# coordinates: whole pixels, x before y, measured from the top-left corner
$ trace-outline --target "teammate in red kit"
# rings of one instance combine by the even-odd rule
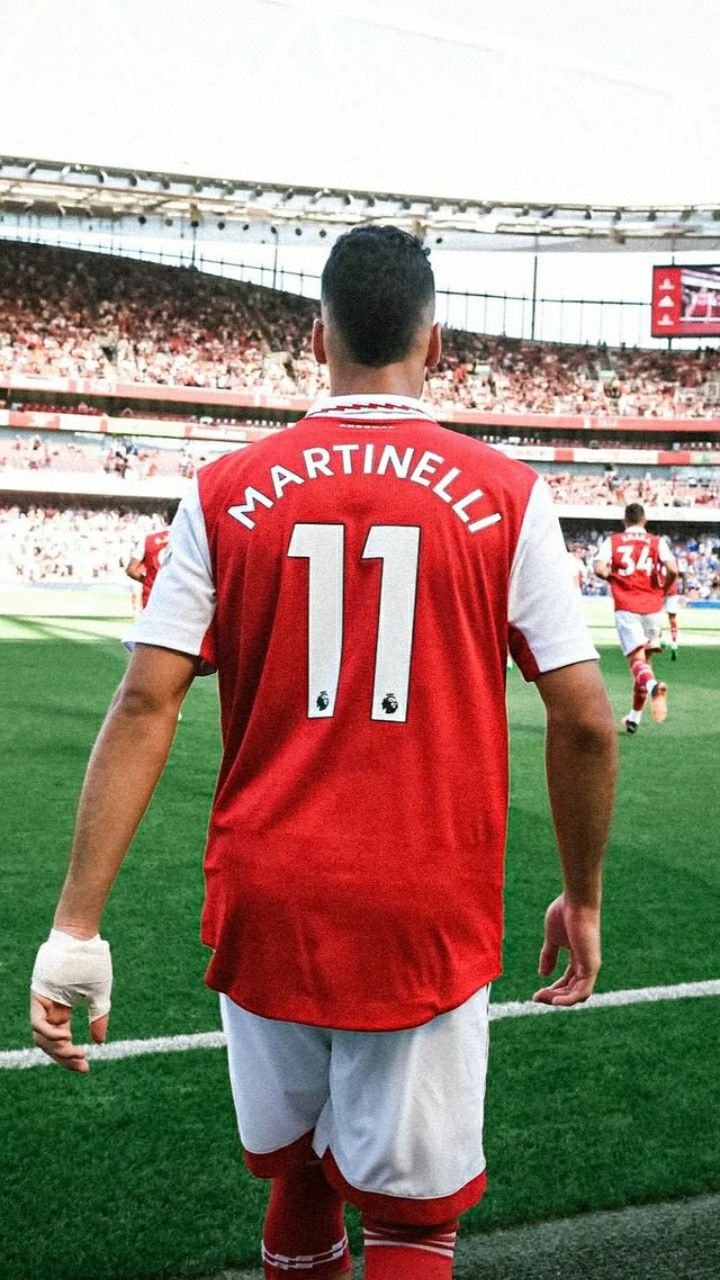
[[[162,528],[147,535],[144,539],[142,544],[136,548],[134,556],[129,562],[125,570],[126,574],[135,581],[141,584],[142,597],[141,604],[142,610],[146,607],[157,573],[163,562],[166,555],[170,532],[170,528]]]
[[[107,895],[169,752],[177,709],[194,676],[218,669],[224,751],[206,847],[203,939],[213,952],[206,980],[219,991],[234,1101],[248,1166],[272,1185],[262,1244],[264,1275],[274,1280],[296,1271],[312,1278],[350,1273],[342,1206],[350,1200],[364,1216],[366,1280],[446,1280],[451,1274],[458,1215],[481,1197],[486,1183],[482,1136],[490,984],[501,972],[503,862],[508,800],[505,664],[508,644],[525,678],[536,682],[548,713],[548,781],[565,889],[547,910],[540,972],[549,979],[562,946],[570,951],[563,976],[535,993],[539,1001],[569,1006],[589,998],[599,969],[601,866],[613,801],[616,753],[611,715],[549,493],[534,472],[481,443],[438,426],[420,402],[425,370],[441,355],[432,272],[419,240],[395,228],[362,227],[337,240],[322,277],[322,316],[312,334],[316,357],[329,366],[331,394],[294,427],[201,469],[172,526],[169,558],[130,637],[134,655],[93,753],[81,799],[71,864],[50,938],[39,951],[32,982],[34,1042],[70,1070],[88,1070],[83,1049],[71,1042],[71,1005],[88,999],[93,1038],[104,1039],[110,996],[109,953],[97,930]]]
[[[667,717],[667,685],[655,678],[648,656],[661,650],[662,612],[667,591],[677,577],[677,563],[665,538],[647,532],[644,508],[638,503],[631,503],[625,508],[624,531],[605,538],[598,551],[595,573],[609,582],[615,607],[615,621],[623,654],[627,657],[633,679],[631,710],[623,720],[625,731],[630,734],[637,733],[646,701],[650,696],[653,719],[660,724]]]

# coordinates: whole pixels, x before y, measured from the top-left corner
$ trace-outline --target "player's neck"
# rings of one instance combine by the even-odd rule
[[[350,366],[330,370],[330,393],[333,397],[357,395],[389,395],[417,399],[421,398],[424,381],[424,371],[400,365],[393,365],[375,369],[359,366]]]

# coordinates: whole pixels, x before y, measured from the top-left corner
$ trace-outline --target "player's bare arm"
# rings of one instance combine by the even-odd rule
[[[617,770],[617,744],[611,710],[597,662],[581,662],[541,675],[536,681],[547,711],[546,764],[549,795],[563,875],[564,891],[549,907],[545,919],[545,937],[540,959],[540,974],[549,978],[557,963],[560,948],[569,951],[569,963],[560,979],[535,993],[534,1000],[559,1005],[571,1005],[587,1000],[593,990],[601,962],[600,923],[603,861],[613,808]]]
[[[105,979],[104,1005],[94,1004],[93,993],[102,983],[102,960],[98,948],[101,917],[108,895],[167,760],[177,723],[178,711],[195,673],[197,659],[178,652],[138,643],[125,676],[114,697],[92,753],[81,793],[68,873],[55,914],[53,934],[39,954],[34,977],[46,993],[66,981],[67,1003],[33,989],[31,997],[31,1021],[35,1044],[68,1070],[84,1072],[89,1069],[83,1048],[73,1043],[71,1027],[72,1003],[88,1003],[91,1035],[97,1043],[105,1039],[108,1014],[92,1015],[109,1003],[109,977]],[[104,973],[109,974],[109,956]]]
[[[138,559],[131,559],[125,568],[126,575],[135,581],[142,582],[146,575],[147,571],[142,561]]]

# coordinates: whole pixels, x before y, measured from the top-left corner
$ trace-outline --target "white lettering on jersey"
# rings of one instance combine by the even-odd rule
[[[332,452],[342,454],[343,464],[343,473],[347,475],[352,474],[352,453],[361,447],[357,444],[339,444],[333,446]]]
[[[429,475],[434,475],[437,470],[437,466],[432,463],[441,464],[445,461],[441,456],[429,451],[424,452],[416,466],[410,478],[414,482],[430,488],[430,480],[422,477]]]
[[[405,449],[401,455],[394,446],[389,445],[377,451],[374,444],[365,444],[361,454],[357,444],[335,444],[331,448],[313,447],[301,451],[306,476],[279,464],[270,465],[267,486],[275,494],[275,500],[252,485],[244,490],[244,502],[230,507],[227,513],[251,530],[256,526],[251,517],[258,505],[270,508],[285,496],[285,490],[291,485],[301,485],[320,476],[332,478],[338,474],[351,475],[361,470],[361,474],[382,476],[390,474],[400,480],[410,481],[428,489],[446,503],[472,534],[499,523],[503,516],[498,511],[472,520],[469,508],[487,497],[481,489],[475,488],[458,497],[449,487],[462,488],[462,470],[456,466],[449,467],[431,487],[431,480],[445,464],[443,456],[424,450],[415,461],[417,450],[411,446]],[[341,472],[334,471],[332,463],[338,456],[341,460]]]
[[[407,478],[415,450],[411,447],[406,449],[401,460],[397,450],[394,446],[388,445],[384,449],[379,461],[376,474],[381,475],[386,473],[390,464],[396,475],[403,480]]]
[[[479,489],[475,489],[463,498],[453,504],[452,509],[460,518],[465,524],[469,523],[470,518],[467,512],[466,508],[484,496],[483,491]]]
[[[270,508],[274,505],[273,500],[253,487],[247,487],[245,491],[245,500],[243,504],[234,505],[228,509],[227,513],[250,529],[254,529],[255,521],[250,518],[250,513],[254,512],[258,503]]]
[[[292,483],[300,485],[306,482],[303,478],[290,470],[280,465],[272,465],[270,472],[274,490],[277,499],[282,498],[285,488]]]
[[[330,466],[330,455],[327,449],[320,447],[307,449],[303,451],[303,457],[308,477],[311,480],[317,478],[318,472],[331,478],[334,474]]]
[[[434,485],[432,491],[448,503],[453,503],[453,496],[448,490],[448,485],[461,474],[460,469],[456,467],[452,467],[438,483]]]

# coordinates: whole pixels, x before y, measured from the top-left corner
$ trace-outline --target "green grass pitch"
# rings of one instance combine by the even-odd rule
[[[55,1070],[0,1071],[0,1276],[5,1280],[133,1280],[141,1276],[207,1274],[224,1266],[256,1264],[265,1186],[246,1175],[240,1159],[222,1050],[199,1051],[95,1065],[86,1079]],[[720,1189],[720,1019],[715,998],[494,1023],[487,1109],[488,1194],[464,1220],[463,1232]],[[676,665],[664,653],[656,664],[670,683],[669,722],[621,740],[621,787],[606,877],[605,957],[600,991],[716,978],[720,890],[717,839],[717,733],[720,722],[720,648],[688,644]],[[0,757],[3,763],[3,870],[0,892],[0,1050],[27,1045],[27,983],[36,946],[46,933],[65,867],[76,797],[88,752],[125,660],[116,640],[117,622],[13,618],[0,631]],[[216,998],[202,984],[206,956],[198,941],[202,845],[218,757],[217,703],[214,681],[198,681],[189,693],[169,765],[112,897],[103,928],[113,945],[116,975],[111,1036],[125,1039],[217,1028]],[[496,1000],[528,999],[534,988],[543,909],[560,883],[543,780],[543,715],[537,693],[513,670],[508,678],[513,778],[508,859],[506,973],[495,989]],[[617,718],[627,709],[628,676],[614,645],[602,650],[603,666]]]

